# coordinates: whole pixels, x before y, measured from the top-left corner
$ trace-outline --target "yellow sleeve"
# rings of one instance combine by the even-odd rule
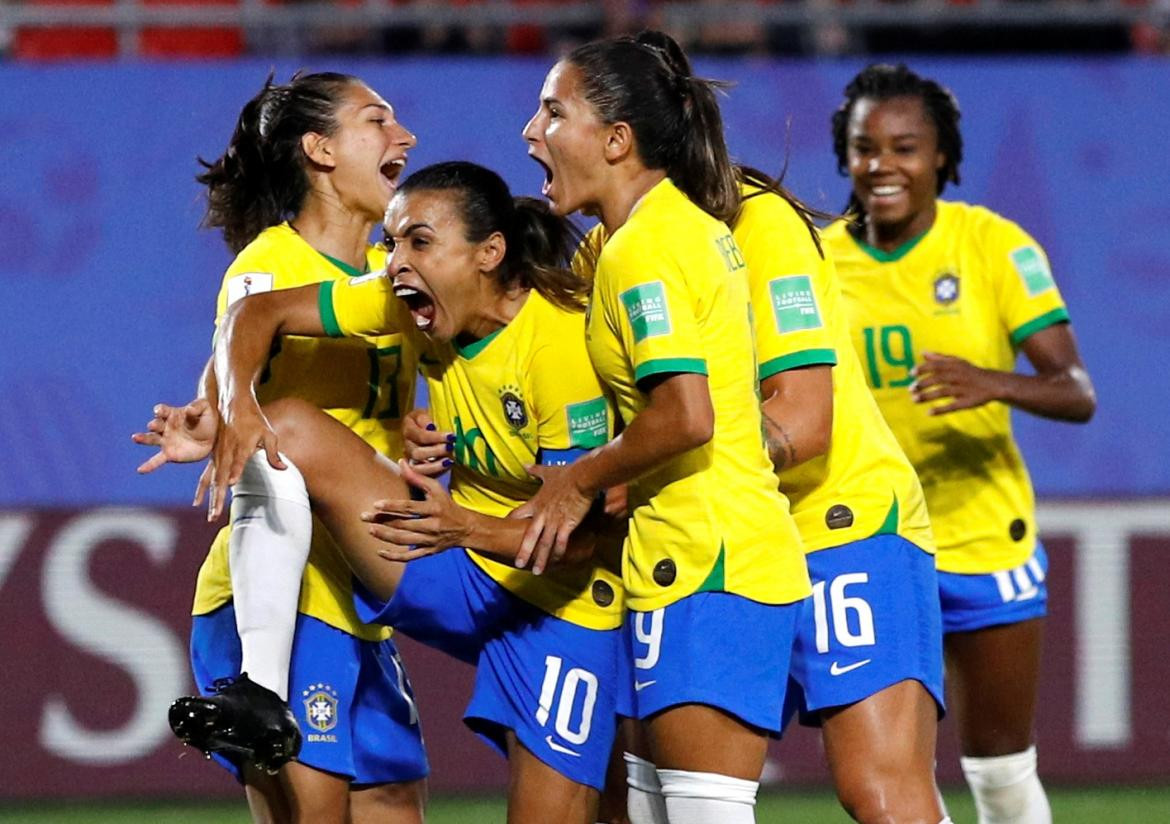
[[[691,373],[707,375],[708,369],[697,325],[698,305],[687,277],[678,262],[667,255],[638,253],[645,247],[628,244],[616,251],[612,241],[605,250],[620,253],[602,257],[599,267],[612,287],[605,292],[608,304],[605,308],[608,319],[621,339],[637,383],[657,374],[670,373]]]
[[[301,284],[282,275],[287,269],[279,255],[268,243],[253,242],[239,253],[225,272],[217,298],[216,313],[216,325],[233,303],[248,295],[289,288]]]
[[[529,369],[533,384],[531,395],[536,418],[538,447],[543,452],[573,449],[592,449],[603,445],[612,438],[613,422],[610,403],[589,358],[582,329],[580,334],[568,334],[568,330],[558,330],[557,340],[550,341],[536,350],[531,359]]]
[[[992,268],[1000,317],[1013,345],[1018,347],[1027,337],[1051,325],[1069,320],[1068,312],[1054,280],[1047,256],[1039,244],[1015,223],[1001,218],[995,229],[995,239],[991,246],[993,250]]]
[[[382,271],[357,277],[345,278],[320,283],[318,295],[318,305],[323,326],[330,337],[372,337],[403,332],[402,303],[394,296],[390,279]]]
[[[790,369],[813,365],[836,365],[837,356],[831,333],[825,322],[826,290],[829,285],[824,274],[826,262],[819,252],[807,227],[790,205],[777,195],[763,194],[746,199],[734,235],[748,268],[760,380]]]

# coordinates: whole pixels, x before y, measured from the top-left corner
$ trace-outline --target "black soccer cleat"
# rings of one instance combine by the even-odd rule
[[[219,753],[252,763],[272,774],[299,754],[302,742],[300,729],[288,705],[276,693],[254,682],[244,673],[238,676],[215,680],[211,696],[183,696],[173,702],[168,713],[169,724],[175,735],[186,744],[196,747],[205,753]]]

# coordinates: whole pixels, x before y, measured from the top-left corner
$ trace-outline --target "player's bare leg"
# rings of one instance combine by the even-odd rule
[[[573,781],[540,760],[519,742],[510,730],[507,734],[509,772],[507,824],[595,824],[600,795],[596,789]]]
[[[291,824],[292,816],[290,805],[278,776],[270,774],[249,764],[244,766],[242,770],[246,797],[253,824]]]
[[[1022,824],[1047,824],[1052,821],[1049,805],[1036,771],[1036,753],[1032,740],[1043,635],[1043,618],[965,632],[949,633],[943,638],[947,664],[949,702],[957,717],[963,761],[963,770],[974,795],[981,822],[1013,821]]]
[[[766,755],[767,739],[764,733],[711,706],[699,704],[685,704],[667,709],[643,721],[652,760],[657,770],[668,816],[672,819],[728,824],[755,822],[754,808],[759,779]]]
[[[905,680],[848,706],[825,710],[822,715],[825,750],[838,798],[845,809],[855,820],[869,824],[896,822],[900,824],[937,824],[945,816],[934,779],[935,747],[937,732],[937,704],[923,685],[915,680]]]
[[[424,778],[416,781],[375,785],[352,789],[349,794],[350,824],[422,824],[427,797],[427,786]]]
[[[948,702],[957,718],[962,752],[965,756],[988,757],[1020,752],[1032,744],[1034,715],[1043,637],[1043,618],[1023,622],[949,634],[944,637],[947,671]]]
[[[324,523],[359,579],[378,597],[387,600],[391,597],[402,574],[404,565],[378,557],[377,551],[385,545],[369,533],[368,525],[360,520],[361,512],[370,510],[374,501],[385,498],[405,498],[409,495],[394,463],[364,442],[349,429],[306,401],[288,398],[265,405],[263,411],[278,436],[281,452],[289,457],[304,476],[314,514]]]

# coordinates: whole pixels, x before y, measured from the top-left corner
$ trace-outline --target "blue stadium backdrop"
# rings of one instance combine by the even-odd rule
[[[140,480],[132,471],[142,456],[127,436],[146,421],[152,402],[187,400],[209,347],[215,290],[229,257],[217,234],[196,229],[202,210],[194,157],[221,153],[238,112],[272,65],[258,62],[0,67],[0,148],[6,164],[0,202],[0,278],[8,304],[0,369],[0,425],[5,451],[0,479],[0,505],[185,502],[194,474],[178,471]],[[916,68],[949,83],[961,101],[967,150],[962,185],[947,196],[983,203],[1021,222],[1048,250],[1100,394],[1100,411],[1090,427],[1077,428],[1018,418],[1018,431],[1041,495],[1148,494],[1170,490],[1170,383],[1164,370],[1170,327],[1170,166],[1164,161],[1170,111],[1164,62],[1023,60],[1016,62],[916,61]],[[336,62],[315,59],[304,66],[355,71],[389,99],[421,142],[410,158],[414,167],[442,159],[469,158],[499,169],[518,192],[539,192],[540,170],[526,158],[520,130],[534,108],[547,62],[510,60]],[[788,183],[807,200],[830,209],[842,207],[848,188],[835,171],[826,124],[856,63],[702,62],[703,72],[738,82],[725,103],[731,146],[740,159],[771,170],[789,164]],[[281,78],[303,64],[276,65]]]

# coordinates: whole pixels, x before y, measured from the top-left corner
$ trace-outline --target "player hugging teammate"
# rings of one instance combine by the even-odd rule
[[[871,66],[852,80],[832,125],[838,163],[854,184],[847,215],[821,233],[810,210],[773,178],[730,162],[713,83],[693,75],[687,55],[666,34],[650,32],[581,45],[551,67],[523,137],[544,173],[547,208],[511,195],[495,173],[469,163],[437,164],[414,174],[397,189],[386,212],[387,270],[248,298],[222,317],[206,402],[161,411],[142,441],[161,445],[163,462],[213,455],[216,501],[234,484],[233,523],[307,524],[268,531],[260,540],[304,561],[310,508],[357,580],[350,609],[479,666],[468,723],[510,758],[509,821],[593,823],[619,718],[628,786],[608,788],[604,817],[636,823],[751,822],[768,740],[794,718],[819,727],[841,805],[859,822],[948,822],[933,777],[945,651],[968,777],[983,822],[1050,822],[1031,738],[1047,560],[1036,538],[1031,487],[1009,429],[1008,407],[1075,421],[1092,416],[1094,396],[1042,249],[1014,224],[984,209],[937,199],[962,160],[957,105],[946,89],[901,67]],[[408,375],[418,365],[430,391],[430,408],[406,415],[402,463],[321,412],[314,398],[262,398],[253,392],[284,335],[364,339],[376,358],[391,335]],[[284,681],[266,695],[232,693],[242,670],[237,660],[229,681],[179,703],[177,733],[201,747],[257,760],[259,739],[296,732],[283,713]],[[578,212],[598,223],[577,247],[565,219]],[[1036,374],[1014,374],[1015,350],[1024,350]],[[287,647],[271,669],[287,683]],[[410,821],[416,812],[391,811],[382,821]],[[247,563],[232,549],[232,578]],[[450,471],[450,492],[434,479]],[[315,820],[294,808],[288,820]]]

